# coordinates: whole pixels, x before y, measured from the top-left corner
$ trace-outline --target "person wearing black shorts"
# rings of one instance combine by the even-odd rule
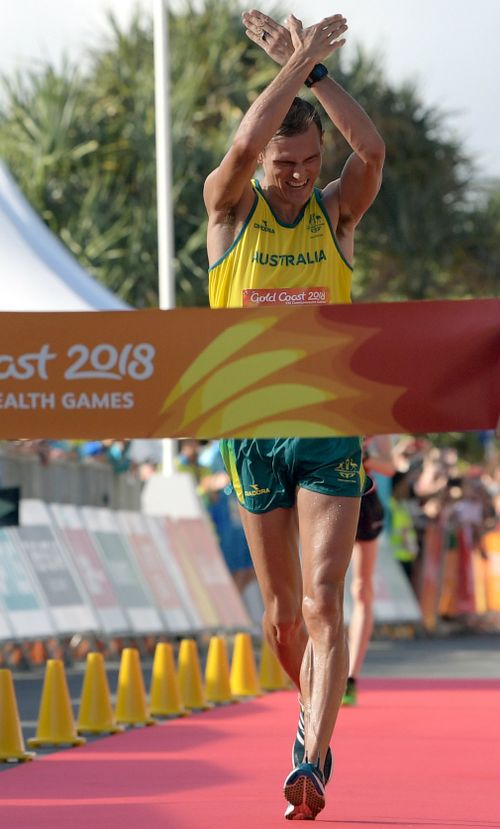
[[[352,559],[352,578],[351,591],[353,603],[349,627],[349,648],[350,664],[346,690],[342,701],[342,705],[355,705],[357,701],[357,692],[356,681],[361,671],[374,623],[374,575],[378,546],[378,539],[384,528],[384,508],[374,484],[371,490],[362,498]],[[363,463],[366,473],[370,476],[375,473],[391,477],[396,472],[392,456],[392,442],[390,436],[382,435],[364,439]]]

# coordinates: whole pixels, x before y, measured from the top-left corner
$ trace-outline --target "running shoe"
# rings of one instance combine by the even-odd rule
[[[297,729],[292,751],[292,766],[295,768],[302,764],[305,758],[305,736],[304,713],[304,706],[299,699],[300,708]],[[333,768],[333,757],[330,747],[328,747],[323,770],[324,779],[326,784],[330,780]]]
[[[356,679],[352,677],[348,677],[347,682],[346,689],[342,701],[342,706],[355,706],[357,703],[357,698]]]
[[[317,765],[308,762],[302,763],[291,771],[284,782],[284,797],[289,802],[284,817],[289,820],[314,820],[325,805],[325,781],[321,771]]]

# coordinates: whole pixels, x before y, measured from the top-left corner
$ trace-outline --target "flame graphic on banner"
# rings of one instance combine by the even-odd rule
[[[188,391],[205,377],[214,368],[220,365],[221,360],[229,357],[250,342],[262,335],[269,328],[275,325],[277,317],[269,317],[249,321],[233,326],[220,334],[209,344],[184,373],[163,404],[162,412],[174,403],[184,392]]]
[[[43,438],[55,434],[62,439],[95,439],[105,434],[120,438],[176,437],[302,437],[494,430],[500,409],[500,299],[453,300],[219,309],[195,308],[88,313],[84,312],[8,312],[0,314],[0,435],[2,439]]]
[[[377,332],[376,328],[335,324],[334,330],[316,314],[314,318],[305,315],[297,346],[292,345],[298,338],[296,324],[291,328],[286,310],[275,316],[259,317],[259,310],[248,312],[258,319],[236,323],[214,339],[196,358],[182,374],[162,406],[156,434],[173,434],[197,437],[267,437],[278,433],[284,436],[325,436],[369,433],[370,416],[368,399],[372,410],[391,408],[406,388],[373,382],[354,373],[351,368],[351,360],[357,349]],[[399,424],[393,420],[394,432],[400,430]],[[377,405],[372,405],[375,392]]]

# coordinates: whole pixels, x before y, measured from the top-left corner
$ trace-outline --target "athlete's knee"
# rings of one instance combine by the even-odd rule
[[[354,601],[365,605],[370,605],[373,603],[374,595],[374,591],[372,583],[365,579],[357,578],[352,580],[351,590],[351,594]]]
[[[275,603],[271,608],[267,608],[265,612],[265,619],[268,636],[271,636],[275,642],[281,645],[286,645],[292,642],[303,622],[300,606],[294,608],[290,606],[286,606]]]
[[[302,610],[303,616],[309,635],[327,635],[336,638],[343,625],[343,583],[331,585],[324,585],[317,587],[304,597]]]

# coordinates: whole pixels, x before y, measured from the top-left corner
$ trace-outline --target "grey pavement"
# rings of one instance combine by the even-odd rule
[[[500,633],[476,634],[471,633],[428,638],[421,637],[410,640],[401,640],[375,639],[371,642],[363,668],[362,674],[367,677],[481,679],[500,679]]]

